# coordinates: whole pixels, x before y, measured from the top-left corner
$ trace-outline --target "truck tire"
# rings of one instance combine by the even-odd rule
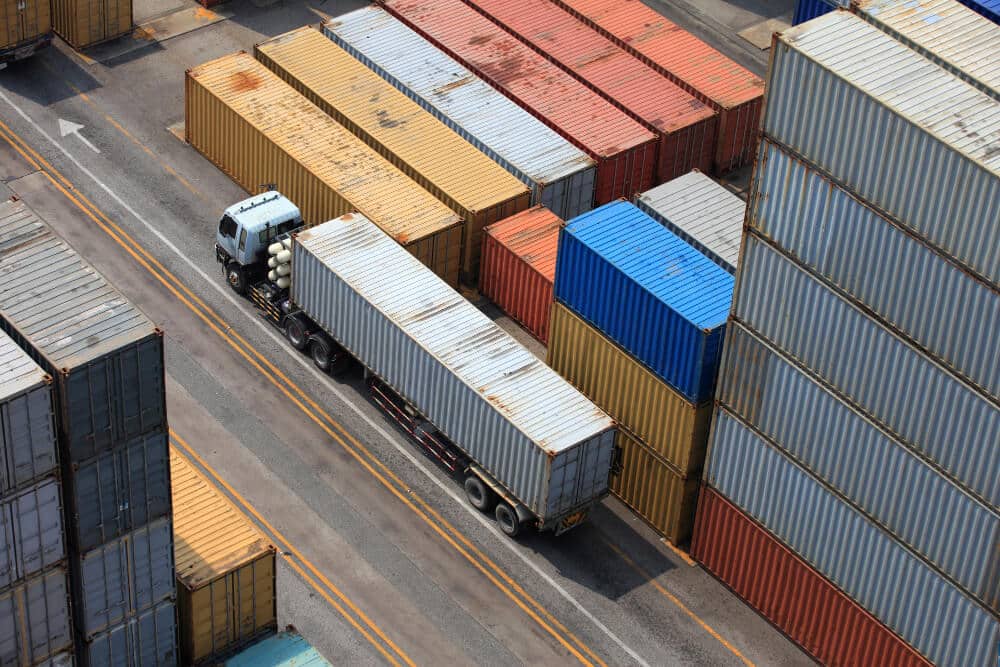
[[[494,491],[488,487],[476,475],[470,474],[464,481],[464,487],[468,501],[475,508],[483,512],[489,512],[493,510],[498,500]]]
[[[325,373],[330,373],[332,366],[332,351],[328,343],[318,336],[313,338],[310,344],[310,352],[315,366],[321,371]]]
[[[292,347],[302,352],[308,344],[309,339],[306,328],[302,322],[293,317],[286,320],[285,327],[285,335]]]
[[[226,278],[233,291],[241,296],[245,296],[247,291],[247,282],[246,275],[242,267],[237,262],[229,262],[226,266]]]
[[[511,538],[517,537],[521,529],[521,524],[514,509],[510,505],[502,501],[496,505],[494,515],[499,527],[504,534]]]

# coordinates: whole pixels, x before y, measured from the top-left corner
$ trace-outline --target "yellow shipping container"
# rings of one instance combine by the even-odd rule
[[[14,48],[21,44],[46,34],[51,30],[51,24],[49,0],[0,0],[0,49]]]
[[[128,34],[133,30],[133,9],[131,0],[51,0],[53,28],[69,44],[78,50]]]
[[[483,227],[530,207],[531,192],[528,187],[389,83],[311,26],[306,26],[257,45],[255,55],[262,63],[462,217],[467,225],[462,280],[468,284],[478,284]]]
[[[249,192],[257,192],[262,184],[271,183],[301,209],[305,222],[311,226],[358,210],[451,285],[457,285],[461,262],[464,226],[460,217],[245,52],[239,52],[188,70],[185,89],[186,140]]]
[[[547,361],[550,366],[615,419],[619,426],[628,430],[683,474],[689,475],[701,470],[705,459],[712,406],[711,402],[694,406],[606,337],[563,305],[555,302],[551,311]]]
[[[183,457],[171,448],[171,479],[174,519],[175,564],[178,587],[178,617],[182,664],[199,664],[230,651],[276,629],[275,550],[237,508]]]
[[[610,486],[612,493],[655,529],[674,544],[682,543],[690,537],[693,525],[699,487],[699,479],[682,475],[642,443],[619,429],[616,442],[622,450],[622,473],[612,477]]]

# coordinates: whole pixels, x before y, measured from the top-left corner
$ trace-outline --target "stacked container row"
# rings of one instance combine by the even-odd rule
[[[707,105],[718,114],[718,131],[714,164],[715,173],[724,173],[752,163],[761,111],[763,104],[764,85],[761,79],[670,21],[640,0],[551,0],[568,11]]]
[[[694,168],[706,170],[712,166],[717,130],[717,114],[678,86],[548,0],[464,0],[470,5],[535,49],[538,53],[563,69],[659,136],[657,183],[679,177]]]
[[[460,217],[245,52],[237,53],[196,67],[186,72],[186,140],[249,192],[269,182],[298,206],[307,225],[314,225],[351,211],[360,211],[448,283],[457,286],[462,261],[464,228]]]
[[[632,204],[617,201],[571,220],[560,234],[548,356],[548,363],[618,421],[622,464],[620,473],[612,479],[611,490],[638,514],[673,542],[683,542],[690,533],[706,441],[712,390],[733,283],[732,276]]]
[[[389,12],[590,155],[597,163],[596,203],[601,204],[642,191],[653,185],[657,162],[657,137],[639,123],[460,0],[388,0],[381,3]]]
[[[322,27],[325,35],[503,167],[532,190],[532,204],[542,204],[564,220],[593,208],[597,165],[585,153],[398,20],[378,7],[370,6],[333,18]]]
[[[107,664],[108,647],[129,634],[147,611],[159,606],[155,663],[176,660],[172,540],[162,332],[44,224],[39,217],[20,202],[7,204],[0,218],[0,236],[18,241],[0,249],[0,325],[54,378],[56,423],[77,659],[83,665]]]
[[[995,28],[953,4],[938,3],[932,19],[944,32],[926,32],[925,7],[900,0],[882,0],[853,7],[867,19],[839,9],[775,37],[762,140],[754,174],[704,478],[705,489],[693,545],[693,555],[816,656],[833,663],[850,664],[856,633],[838,625],[822,643],[793,616],[775,613],[775,600],[796,598],[804,587],[818,581],[831,591],[831,606],[852,610],[883,662],[965,665],[995,662],[1000,641],[1000,364],[995,342],[1000,332],[1000,160],[984,138],[1000,134],[1000,101],[986,90],[990,74],[979,65],[1000,60],[1000,41],[979,39]],[[735,549],[735,561],[757,560],[753,571],[783,569],[792,551],[802,565],[769,596],[760,594],[741,572],[721,560]],[[755,525],[766,550],[715,525]],[[804,119],[818,112],[824,119],[822,131]],[[898,175],[901,164],[934,166]],[[968,30],[949,31],[959,17]]]
[[[307,26],[260,44],[254,49],[257,59],[308,99],[464,219],[466,236],[461,279],[467,284],[474,284],[478,278],[484,226],[526,209],[530,203],[530,192],[526,186],[481,152],[315,29]]]
[[[129,34],[133,28],[133,0],[51,0],[52,21],[55,32],[74,48],[81,49],[114,39]]]

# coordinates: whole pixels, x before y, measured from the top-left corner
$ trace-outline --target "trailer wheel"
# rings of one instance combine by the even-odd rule
[[[321,371],[325,373],[330,373],[332,366],[332,354],[329,345],[319,337],[314,337],[310,346],[311,355],[315,366]]]
[[[516,537],[520,532],[521,526],[516,513],[506,502],[499,502],[496,506],[494,514],[497,522],[502,532],[510,538]]]
[[[247,282],[245,273],[242,267],[237,262],[230,262],[226,267],[226,278],[233,291],[242,296],[246,296],[247,286]]]
[[[295,349],[300,351],[304,350],[308,343],[308,338],[305,327],[300,320],[293,318],[288,318],[285,324],[285,333],[286,337],[290,343]]]
[[[481,511],[486,512],[490,512],[494,507],[498,500],[494,491],[486,486],[477,476],[470,474],[465,480],[464,487],[468,501],[472,506]]]

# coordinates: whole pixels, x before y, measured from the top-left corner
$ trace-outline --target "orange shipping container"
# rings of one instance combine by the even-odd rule
[[[360,212],[448,283],[457,286],[461,260],[464,226],[460,217],[245,52],[239,52],[188,70],[185,89],[186,140],[249,192],[255,192],[263,184],[272,183],[299,208],[307,225],[315,225],[354,211]]]
[[[133,26],[133,9],[131,0],[51,0],[52,19],[54,30],[69,44],[78,50],[131,33]]]
[[[15,48],[22,44],[43,36],[50,32],[51,24],[49,0],[0,0],[0,50]]]
[[[531,193],[527,186],[374,72],[312,27],[307,26],[274,38],[257,46],[255,52],[257,59],[368,145],[462,217],[465,221],[466,237],[462,280],[472,286],[478,280],[483,227],[524,210],[530,205]]]
[[[545,345],[548,339],[550,311],[553,301],[553,289],[559,230],[565,222],[544,206],[538,205],[487,227],[483,238],[482,269],[480,280],[480,292],[495,303],[506,313],[516,320]]]

